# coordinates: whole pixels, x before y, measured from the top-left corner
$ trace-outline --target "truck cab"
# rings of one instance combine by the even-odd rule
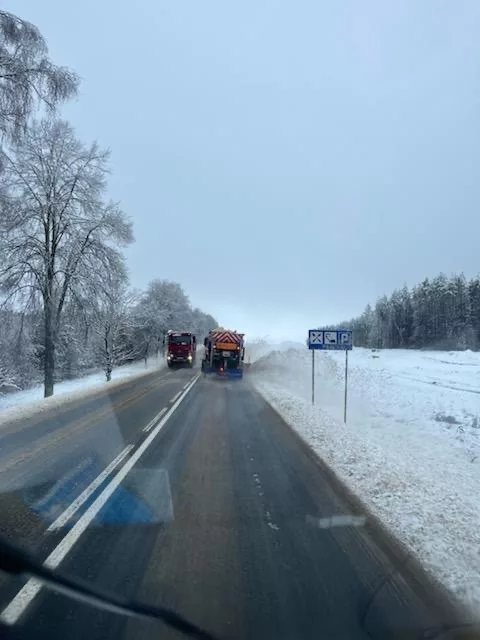
[[[166,350],[167,364],[170,369],[177,365],[193,367],[196,360],[196,336],[190,332],[172,331],[168,331],[166,338]]]

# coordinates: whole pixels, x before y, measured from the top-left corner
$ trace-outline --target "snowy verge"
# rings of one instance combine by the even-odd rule
[[[154,371],[163,369],[167,364],[163,357],[158,360],[150,360],[146,367],[143,361],[119,367],[113,371],[111,381],[107,383],[103,370],[81,378],[61,382],[55,385],[54,396],[47,398],[43,398],[43,386],[39,386],[0,397],[0,425],[26,419],[38,413],[50,410],[68,402],[80,399],[103,389],[112,389],[130,379],[137,378],[149,374]]]
[[[295,428],[346,485],[367,505],[422,563],[428,571],[459,599],[473,608],[480,608],[480,466],[480,354],[468,352],[371,351],[357,348],[350,355],[349,388],[349,417],[347,425],[343,424],[343,386],[344,354],[316,354],[316,406],[311,406],[311,354],[306,349],[272,353],[257,362],[251,374],[253,384],[282,416]]]

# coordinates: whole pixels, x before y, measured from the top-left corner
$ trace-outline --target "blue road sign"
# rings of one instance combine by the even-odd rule
[[[309,349],[318,350],[352,350],[353,346],[353,334],[352,330],[338,329],[331,330],[329,329],[309,329],[308,346]]]

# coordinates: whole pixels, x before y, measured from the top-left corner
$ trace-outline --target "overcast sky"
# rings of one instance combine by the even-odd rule
[[[199,0],[94,0],[6,0],[7,9],[35,23],[47,38],[54,61],[74,68],[83,78],[80,100],[64,110],[84,140],[97,139],[112,150],[111,194],[134,220],[136,245],[127,252],[133,285],[142,287],[155,277],[180,281],[195,304],[216,316],[222,324],[254,334],[301,338],[309,327],[339,321],[358,313],[378,296],[442,271],[480,272],[480,2],[476,0],[341,0],[243,0],[239,2]]]

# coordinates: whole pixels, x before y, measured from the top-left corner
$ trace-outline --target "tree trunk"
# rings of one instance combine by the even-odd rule
[[[47,302],[45,306],[45,313],[44,360],[44,397],[46,398],[52,396],[54,392],[55,351],[55,345],[51,302]]]
[[[144,354],[144,358],[145,368],[149,367],[147,363],[148,361],[149,343],[147,343],[145,347]]]
[[[113,370],[111,348],[109,339],[110,329],[106,327],[104,339],[105,353],[105,369],[106,381],[109,382],[111,381],[112,371]]]

